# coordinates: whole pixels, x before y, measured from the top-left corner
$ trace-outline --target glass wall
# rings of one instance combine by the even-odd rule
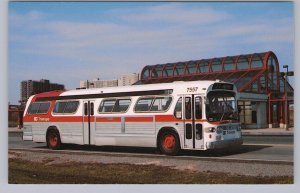
[[[173,68],[174,64],[169,64],[165,65],[165,66],[163,70],[163,77],[168,77],[173,76]]]
[[[240,114],[240,121],[243,127],[244,128],[250,127],[248,126],[250,125],[256,125],[257,123],[257,113],[256,102],[254,101],[238,101],[238,105],[240,110],[239,116]]]

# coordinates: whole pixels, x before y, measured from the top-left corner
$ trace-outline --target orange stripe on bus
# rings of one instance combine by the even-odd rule
[[[59,116],[39,115],[26,115],[24,118],[24,122],[84,122],[88,122],[88,117],[86,116]],[[155,120],[155,122],[190,122],[193,120],[189,119],[185,120],[176,118],[172,115],[155,115],[155,119],[154,118],[153,116],[146,117],[144,116],[140,117],[136,116],[132,117],[124,117],[126,123],[127,122],[152,122]],[[91,116],[90,119],[91,122],[122,122],[121,117],[99,117]],[[233,121],[223,120],[224,121],[209,122],[212,124],[219,124],[231,122],[233,123],[237,121]],[[196,123],[207,122],[207,120],[205,119],[196,119],[195,121]]]

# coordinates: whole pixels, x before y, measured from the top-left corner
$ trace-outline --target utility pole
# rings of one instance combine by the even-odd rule
[[[287,69],[285,73],[284,71],[282,74],[284,78],[284,90],[285,106],[285,130],[289,131],[289,122],[288,113],[289,109],[288,106],[289,106],[288,102],[287,85],[287,80],[288,76],[294,76],[294,71],[288,71],[288,65],[282,65],[284,66],[282,67]]]

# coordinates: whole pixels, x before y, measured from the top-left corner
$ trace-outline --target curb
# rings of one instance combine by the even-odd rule
[[[23,133],[23,131],[21,130],[19,131],[8,131],[8,133]]]
[[[8,129],[8,133],[22,133],[24,131],[21,129]]]
[[[276,132],[242,132],[242,136],[294,136],[294,134],[292,133]]]

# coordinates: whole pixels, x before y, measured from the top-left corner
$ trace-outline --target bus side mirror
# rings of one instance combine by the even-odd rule
[[[239,105],[238,107],[238,113],[242,112],[241,111],[241,107]]]

